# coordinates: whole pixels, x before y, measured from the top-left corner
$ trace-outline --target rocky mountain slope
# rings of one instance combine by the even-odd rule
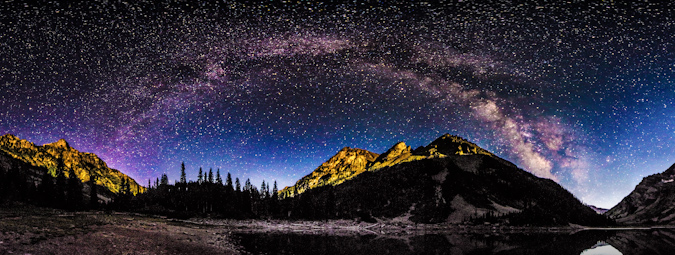
[[[279,192],[280,198],[292,197],[302,193],[307,190],[328,185],[337,185],[367,170],[367,165],[375,160],[378,154],[365,150],[354,148],[345,147],[311,173],[297,181],[295,185],[290,187],[286,187]]]
[[[119,193],[123,180],[125,180],[130,184],[130,189],[133,194],[137,194],[145,191],[145,188],[139,185],[135,180],[115,169],[109,168],[106,163],[93,153],[87,153],[81,152],[71,147],[66,141],[62,139],[56,142],[38,146],[28,141],[20,139],[11,134],[7,134],[0,137],[0,150],[13,158],[39,168],[45,168],[51,175],[56,176],[58,171],[62,171],[67,178],[68,176],[68,169],[73,169],[78,178],[84,182],[88,182],[93,174],[97,177],[97,184],[106,188],[114,193]]]
[[[527,172],[483,149],[461,138],[445,134],[428,145],[411,151],[405,144],[399,143],[375,159],[366,170],[339,185],[322,187],[309,190],[297,198],[296,207],[291,211],[301,218],[385,218],[397,221],[468,223],[498,222],[520,225],[565,225],[571,223],[586,225],[604,225],[612,223],[583,204],[570,193],[552,180],[537,177]]]
[[[310,189],[317,188],[328,185],[335,186],[360,174],[367,171],[376,171],[380,169],[402,163],[425,159],[446,157],[449,155],[474,155],[476,154],[485,155],[502,160],[491,153],[468,141],[460,137],[447,134],[445,134],[426,146],[413,150],[403,142],[399,142],[381,155],[365,150],[346,147],[341,150],[334,156],[320,166],[310,174],[300,179],[294,186],[286,187],[280,191],[280,198],[292,197],[302,193]]]
[[[620,223],[629,224],[656,224],[663,225],[675,223],[675,164],[662,173],[655,174],[645,177],[636,187],[633,191],[618,204],[609,210],[606,215]]]

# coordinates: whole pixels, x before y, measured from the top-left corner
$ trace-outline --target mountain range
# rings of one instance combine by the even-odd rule
[[[145,191],[145,187],[141,186],[132,178],[115,169],[108,167],[106,163],[93,153],[80,152],[72,147],[63,139],[50,143],[39,146],[10,134],[7,134],[0,137],[0,152],[12,158],[6,158],[3,162],[9,162],[13,159],[25,163],[29,164],[37,169],[45,169],[50,174],[55,177],[60,171],[68,178],[68,170],[72,169],[76,176],[83,182],[87,182],[91,179],[92,175],[96,177],[96,184],[100,186],[104,187],[113,193],[119,193],[122,187],[123,182],[128,183],[131,191],[134,195]],[[32,174],[37,182],[42,174],[36,169]],[[6,163],[6,167],[10,167],[11,163]]]
[[[608,225],[610,221],[583,204],[570,193],[552,180],[540,178],[536,176],[460,137],[445,134],[427,145],[413,150],[401,141],[381,155],[360,149],[344,148],[311,173],[301,179],[293,186],[284,188],[280,193],[284,197],[294,197],[302,209],[291,212],[302,218],[324,217],[353,218],[387,218],[395,220],[427,223],[498,222],[515,224],[564,225],[571,223],[586,225]]]
[[[552,180],[537,177],[471,142],[457,136],[446,134],[426,145],[414,149],[402,142],[398,142],[385,152],[380,154],[361,149],[346,147],[291,186],[279,191],[279,198],[286,200],[287,216],[312,219],[327,218],[359,218],[363,219],[386,218],[394,221],[436,223],[494,222],[521,225],[610,225],[615,223],[638,225],[675,225],[675,164],[664,172],[645,177],[628,196],[610,210],[586,206],[565,189]],[[0,136],[0,177],[13,173],[21,173],[27,182],[38,186],[45,174],[69,176],[69,171],[86,184],[95,175],[96,184],[108,190],[98,193],[110,196],[120,192],[124,184],[128,184],[131,193],[138,194],[147,191],[130,177],[110,167],[95,154],[82,152],[72,148],[64,139],[39,146],[10,134]],[[1,188],[6,192],[9,186]]]

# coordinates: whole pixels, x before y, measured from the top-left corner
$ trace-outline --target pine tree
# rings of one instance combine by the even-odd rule
[[[5,171],[4,169],[0,169],[0,204],[4,204],[3,203],[5,199],[8,194],[7,185],[8,180],[7,179],[5,176]]]
[[[42,177],[41,182],[38,188],[38,192],[41,200],[40,204],[41,206],[52,207],[56,206],[55,201],[56,203],[56,193],[55,180],[53,176],[48,172],[50,171],[45,171]]]
[[[324,219],[331,219],[335,217],[335,199],[334,188],[330,185],[329,188],[326,200],[324,201],[325,203],[324,211],[325,215],[324,214]]]
[[[261,186],[261,198],[264,199],[267,197],[267,193],[265,192],[266,188],[266,184],[264,180],[263,179]]]
[[[270,213],[272,216],[277,215],[279,211],[279,207],[278,190],[277,183],[275,179],[274,183],[270,201],[269,205],[269,209]]]
[[[252,185],[250,181],[250,179],[247,179],[245,183],[244,190],[245,191],[249,191],[250,193],[252,186]]]
[[[223,185],[223,182],[220,174],[220,170],[218,169],[217,168],[216,179],[216,183],[220,185]]]
[[[244,213],[248,213],[251,212],[251,204],[252,206],[251,200],[251,196],[252,186],[249,178],[245,183],[244,189],[242,193],[241,208]]]
[[[231,191],[232,190],[233,190],[232,178],[230,173],[228,172],[226,179],[226,188]]]
[[[185,165],[183,161],[181,164],[181,170],[180,183],[185,184],[187,183],[185,168]]]
[[[97,178],[95,175],[91,175],[89,183],[90,187],[90,200],[89,207],[94,210],[98,208],[98,203],[97,186],[96,181],[97,183]],[[148,180],[148,184],[150,188],[150,180]]]
[[[8,194],[8,192],[7,188],[9,180],[5,177],[5,171],[4,169],[0,169],[0,204],[4,204],[3,203],[5,199]]]
[[[168,177],[166,173],[162,174],[161,178],[160,185],[169,185],[169,182]]]
[[[240,182],[238,176],[235,181],[235,183],[236,189],[234,189],[238,192],[241,192],[241,187]]]
[[[123,195],[127,195],[128,193],[128,180],[126,178],[122,178],[122,182],[120,186],[119,194]]]
[[[196,181],[200,184],[202,184],[204,180],[203,176],[204,178],[203,172],[201,167],[199,168],[198,177],[198,181]]]
[[[76,210],[80,209],[83,199],[82,188],[80,180],[75,173],[71,167],[68,172],[67,191],[67,206],[69,210]]]
[[[130,188],[130,181],[126,178],[122,178],[122,182],[121,183],[119,192],[115,201],[116,205],[117,205],[118,209],[125,210],[129,209],[132,194]],[[168,177],[166,177],[166,173],[162,175],[161,185],[168,185]],[[162,184],[166,181],[167,184]]]
[[[124,191],[128,196],[132,196],[133,194],[133,192],[131,190],[131,180],[128,178],[124,178],[126,179],[125,188],[124,186]],[[168,178],[167,179],[168,181]]]
[[[65,192],[66,190],[67,181],[63,171],[61,170],[57,170],[57,173],[55,189],[55,200],[54,205],[59,208],[63,208],[65,206],[66,198]]]
[[[214,178],[212,168],[209,169],[208,178],[208,183],[212,183],[210,184],[214,183]]]
[[[269,198],[271,196],[270,191],[270,186],[268,182],[265,189],[266,190],[264,190],[266,198]]]
[[[274,200],[278,200],[278,189],[276,179],[274,182],[272,193],[271,195]]]

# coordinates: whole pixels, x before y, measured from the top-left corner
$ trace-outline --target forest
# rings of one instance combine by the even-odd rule
[[[170,185],[168,177],[165,173],[153,183],[148,181],[147,192],[133,196],[129,184],[123,178],[119,194],[115,194],[100,185],[92,185],[96,180],[94,176],[89,182],[83,182],[74,174],[73,170],[63,166],[64,171],[56,171],[56,177],[52,176],[47,169],[35,167],[25,163],[15,161],[11,167],[0,170],[0,203],[17,202],[72,211],[91,210],[126,211],[168,216],[175,218],[205,217],[241,219],[262,218],[304,218],[308,215],[324,218],[332,218],[322,210],[329,201],[324,201],[319,214],[314,210],[316,206],[298,202],[292,199],[279,200],[277,182],[270,183],[263,181],[259,188],[252,184],[248,179],[242,183],[239,178],[233,178],[229,172],[223,177],[218,169],[215,173],[212,169],[204,171],[200,167],[197,181],[186,179],[185,165],[181,163],[181,178]],[[300,209],[300,205],[308,207]]]

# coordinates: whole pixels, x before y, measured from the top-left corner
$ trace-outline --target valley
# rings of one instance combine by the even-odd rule
[[[585,205],[555,182],[535,176],[460,137],[445,134],[427,145],[413,150],[401,141],[382,154],[347,147],[339,151],[314,171],[298,181],[295,186],[269,192],[270,184],[263,184],[259,190],[247,180],[244,186],[234,185],[230,174],[223,179],[219,172],[203,171],[198,181],[184,180],[171,184],[165,177],[134,194],[124,180],[117,190],[97,185],[96,203],[92,201],[91,185],[84,185],[71,168],[83,165],[77,158],[52,166],[34,158],[63,162],[64,152],[30,157],[19,155],[40,155],[43,148],[7,135],[0,159],[3,206],[0,210],[0,253],[69,254],[73,251],[88,253],[135,253],[154,254],[173,253],[246,254],[266,251],[253,243],[283,243],[287,240],[312,240],[323,247],[346,241],[355,245],[341,252],[332,249],[328,254],[370,251],[373,247],[363,246],[362,242],[370,240],[386,240],[378,250],[400,242],[411,244],[409,254],[418,254],[415,245],[432,247],[442,240],[440,249],[459,249],[463,252],[490,250],[508,254],[555,251],[555,246],[574,241],[576,248],[553,254],[568,254],[591,249],[615,249],[623,252],[644,251],[661,254],[675,243],[672,238],[668,203],[660,202],[670,198],[671,182],[673,168],[646,178],[630,196],[610,210]],[[40,197],[45,186],[55,185],[52,190],[62,193],[66,203],[73,204],[73,194],[78,195],[82,207],[42,204]],[[528,236],[553,240],[554,246],[542,246],[529,241]],[[287,252],[302,253],[302,247],[296,247],[296,241],[283,245]],[[69,172],[68,184],[78,189],[58,189],[65,179],[63,172]],[[60,140],[60,148],[79,153]],[[638,221],[647,213],[658,220]],[[661,244],[645,237],[659,235]],[[17,149],[15,144],[24,144],[25,149]],[[436,240],[431,246],[424,240]],[[667,213],[655,218],[657,212]],[[24,189],[28,194],[15,193]],[[658,205],[667,209],[652,209]]]

